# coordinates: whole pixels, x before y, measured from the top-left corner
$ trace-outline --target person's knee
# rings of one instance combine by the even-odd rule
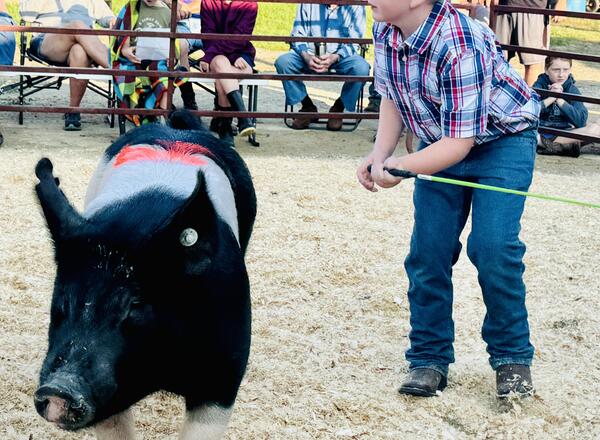
[[[210,66],[211,71],[218,72],[224,72],[228,71],[231,66],[229,59],[222,55],[218,55],[211,61]]]
[[[370,72],[370,66],[367,61],[363,58],[361,57],[357,57],[355,61],[352,65],[349,73],[353,75],[362,76],[368,76]]]
[[[65,28],[78,29],[89,29],[89,25],[88,27],[83,21],[76,20],[71,22],[70,22],[64,26]]]
[[[71,48],[69,52],[68,59],[68,65],[71,67],[86,67],[90,65],[90,60],[85,50],[82,46],[78,44],[74,44]]]
[[[295,53],[289,51],[288,53],[281,55],[276,59],[275,64],[276,71],[281,74],[289,73],[293,73],[298,70],[295,67],[294,59]]]
[[[520,261],[524,253],[525,248],[523,243],[517,239],[513,240],[508,240],[500,234],[474,234],[472,233],[468,239],[467,252],[468,257],[477,268],[480,273],[485,272],[494,271],[505,266],[506,268],[511,261]]]

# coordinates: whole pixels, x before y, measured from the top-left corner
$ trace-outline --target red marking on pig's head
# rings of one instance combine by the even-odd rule
[[[163,149],[155,148],[151,146],[126,146],[116,155],[115,159],[114,166],[117,167],[129,162],[146,161],[150,161],[157,162],[162,161],[181,162],[187,164],[198,166],[206,165],[208,163],[204,159],[194,154],[203,154],[199,151],[204,150],[208,151],[206,148],[192,144],[181,142],[175,142],[172,144],[181,144],[173,148]],[[194,149],[190,147],[199,147]]]

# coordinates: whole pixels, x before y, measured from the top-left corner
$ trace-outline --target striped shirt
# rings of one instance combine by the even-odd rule
[[[314,37],[349,38],[364,38],[366,27],[366,11],[364,6],[339,6],[320,4],[298,4],[291,36],[296,37]],[[359,44],[327,43],[327,53],[337,53],[341,58],[359,54]],[[305,51],[315,54],[315,43],[293,42],[292,49],[299,54]]]
[[[459,138],[475,137],[475,144],[487,142],[509,133],[515,133],[537,126],[540,107],[540,98],[506,61],[495,41],[495,35],[488,27],[473,20],[457,11],[447,0],[436,2],[427,20],[404,41],[398,28],[387,23],[375,23],[373,29],[375,48],[375,85],[378,92],[394,102],[405,124],[424,142],[432,143],[444,137]]]

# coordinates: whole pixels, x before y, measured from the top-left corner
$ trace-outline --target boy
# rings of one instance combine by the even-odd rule
[[[568,130],[574,133],[583,134],[591,136],[600,137],[600,119],[587,125],[588,117],[588,111],[583,102],[579,101],[570,101],[566,99],[549,96],[541,102],[540,126]],[[575,80],[571,72],[572,66],[572,60],[558,57],[546,57],[545,64],[545,73],[540,74],[533,86],[534,88],[548,90],[560,93],[567,93],[571,95],[581,95],[580,91],[575,84]],[[538,145],[537,152],[541,154],[558,155],[579,158],[582,142],[571,138],[543,133],[538,138]]]
[[[375,84],[382,97],[378,130],[373,150],[357,169],[358,180],[369,191],[392,187],[402,181],[384,170],[395,168],[425,174],[435,174],[526,191],[531,183],[540,103],[539,98],[510,67],[496,46],[493,31],[458,12],[447,0],[367,0],[373,9],[375,53]],[[525,198],[505,194],[417,180],[414,192],[415,219],[409,254],[405,262],[409,283],[408,295],[411,315],[410,347],[405,355],[410,364],[408,376],[399,389],[401,393],[422,396],[433,396],[447,385],[448,365],[453,362],[454,325],[452,319],[452,266],[457,261],[461,247],[459,237],[472,208],[472,230],[468,240],[468,256],[477,268],[487,312],[483,323],[482,336],[486,342],[492,368],[496,370],[497,394],[502,399],[512,392],[522,397],[533,394],[530,369],[534,349],[529,340],[522,258],[526,247],[518,238]],[[402,157],[392,156],[404,122],[421,141],[419,151]]]

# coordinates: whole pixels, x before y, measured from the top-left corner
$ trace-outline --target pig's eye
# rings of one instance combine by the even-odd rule
[[[181,233],[179,237],[180,244],[184,246],[184,247],[188,247],[192,246],[197,242],[198,238],[198,234],[196,230],[192,228],[185,228]]]

